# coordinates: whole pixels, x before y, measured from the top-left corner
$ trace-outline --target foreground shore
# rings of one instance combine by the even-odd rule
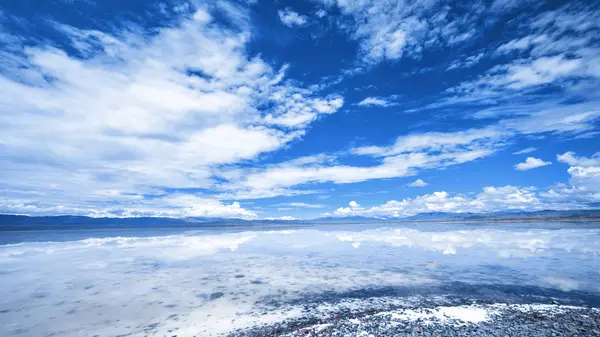
[[[526,336],[543,337],[547,336],[600,336],[600,309],[596,308],[537,304],[530,305],[518,304],[488,304],[480,305],[446,306],[427,308],[408,308],[364,314],[341,313],[324,319],[312,318],[294,319],[271,325],[265,325],[244,330],[234,331],[227,336],[234,337],[283,336],[288,337],[311,336],[363,336],[367,337],[386,336]]]

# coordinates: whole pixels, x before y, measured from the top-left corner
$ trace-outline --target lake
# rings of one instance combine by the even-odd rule
[[[400,306],[462,305],[472,303],[550,303],[554,300],[577,306],[600,306],[600,223],[588,222],[514,223],[481,223],[268,225],[247,227],[227,226],[206,228],[78,229],[38,231],[1,231],[0,239],[0,336],[93,336],[144,335],[213,336],[289,319],[336,315],[340,313],[385,310]]]

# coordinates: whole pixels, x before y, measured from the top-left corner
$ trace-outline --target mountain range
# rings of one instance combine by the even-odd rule
[[[377,218],[357,216],[347,217],[325,217],[307,220],[254,220],[199,217],[181,218],[144,217],[128,218],[98,218],[83,216],[34,216],[12,215],[0,215],[0,230],[32,230],[55,229],[92,228],[130,228],[173,227],[204,227],[228,225],[243,226],[278,224],[309,224],[330,223],[334,224],[353,223],[384,223],[407,222],[449,222],[472,221],[550,221],[555,220],[574,221],[579,220],[600,221],[600,208],[590,210],[569,210],[563,211],[547,210],[528,212],[521,211],[511,212],[477,213],[454,213],[438,212],[424,213],[402,218]]]

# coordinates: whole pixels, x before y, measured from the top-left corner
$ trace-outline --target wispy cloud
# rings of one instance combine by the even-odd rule
[[[476,35],[475,23],[478,16],[474,13],[458,17],[449,14],[450,7],[438,6],[433,2],[419,1],[408,3],[402,3],[392,0],[350,2],[344,1],[325,1],[326,5],[335,6],[344,16],[345,20],[339,20],[340,28],[347,33],[360,44],[359,58],[361,63],[374,64],[387,60],[395,60],[405,57],[418,57],[425,48],[433,49],[445,46],[454,46],[470,40]]]
[[[463,68],[469,68],[475,65],[483,58],[485,54],[484,53],[481,53],[467,57],[463,60],[457,60],[450,65],[446,70],[451,70]]]
[[[280,203],[272,205],[273,206],[293,207],[294,208],[323,208],[326,206],[322,204],[315,204],[300,202],[288,202],[286,203]]]
[[[537,148],[533,147],[528,147],[521,150],[512,153],[515,155],[525,154],[533,152],[537,150]]]
[[[359,106],[364,106],[366,107],[375,106],[387,107],[399,104],[395,101],[397,98],[396,94],[391,96],[387,97],[368,97],[356,104]]]
[[[257,196],[262,195],[270,195],[271,191],[286,189],[310,183],[320,183],[331,182],[339,184],[355,183],[370,180],[411,176],[420,170],[448,167],[483,158],[492,154],[503,145],[503,139],[508,135],[501,130],[491,128],[489,129],[475,129],[451,133],[433,133],[417,134],[398,137],[395,143],[387,147],[379,147],[357,148],[350,150],[353,154],[370,156],[380,161],[379,165],[367,166],[339,165],[328,156],[308,157],[309,160],[291,161],[269,166],[261,170],[252,169],[247,173],[238,175],[241,179],[223,184],[220,188],[233,191],[238,198],[247,193]]]

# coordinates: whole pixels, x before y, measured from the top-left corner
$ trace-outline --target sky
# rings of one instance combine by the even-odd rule
[[[207,1],[21,0],[0,2],[0,213],[35,215],[214,217],[254,219],[300,219],[353,216],[404,217],[426,212],[487,212],[524,210],[600,208],[600,2],[590,1],[451,1],[419,0]]]

